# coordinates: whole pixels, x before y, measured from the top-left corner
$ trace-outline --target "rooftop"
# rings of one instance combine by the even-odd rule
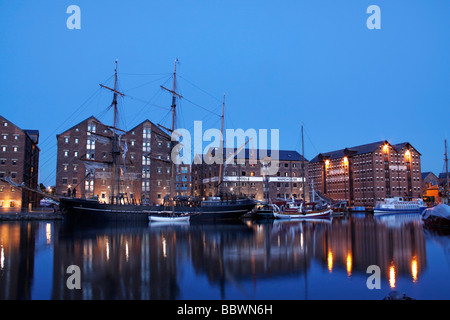
[[[352,147],[350,147],[325,153],[320,153],[309,162],[314,163],[321,161],[323,159],[330,159],[330,160],[342,158],[345,156],[362,154],[371,153],[375,151],[382,145],[388,144],[392,146],[396,150],[400,150],[406,146],[411,146],[409,142],[405,142],[393,145],[385,140],[381,140],[383,141],[379,141],[363,145]]]
[[[256,161],[262,159],[266,157],[272,157],[272,154],[275,158],[278,151],[278,157],[277,157],[279,161],[302,161],[303,157],[297,151],[293,150],[280,150],[260,149],[256,149],[244,148],[237,153],[233,158],[243,159],[247,159],[251,160],[253,159]],[[226,148],[223,150],[223,154],[224,160],[231,155],[238,150],[236,148],[232,149]],[[217,149],[211,150],[207,153],[214,155],[214,151]],[[304,161],[308,161],[305,157]],[[203,159],[205,156],[203,154]]]

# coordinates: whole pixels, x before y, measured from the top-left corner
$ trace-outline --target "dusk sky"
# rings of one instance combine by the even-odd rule
[[[213,127],[220,129],[220,117],[223,94],[226,94],[225,128],[280,129],[280,149],[295,149],[301,153],[301,124],[305,129],[305,157],[310,160],[319,153],[385,140],[393,143],[410,142],[422,155],[422,171],[443,172],[444,141],[449,135],[450,73],[450,0],[391,0],[387,1],[377,0],[176,0],[155,1],[81,0],[0,0],[0,81],[1,115],[23,129],[36,129],[40,131],[40,181],[49,186],[56,183],[56,136],[92,115],[109,124],[112,116],[107,110],[112,98],[110,92],[100,88],[99,83],[112,86],[115,62],[118,58],[119,88],[127,95],[120,100],[121,128],[128,130],[145,120],[169,125],[170,94],[161,90],[160,85],[170,86],[175,59],[179,59],[177,90],[185,97],[179,101],[177,127],[192,129],[194,119],[204,121],[204,128]],[[371,15],[365,12],[370,5],[377,5],[381,10],[381,29],[368,29],[366,22]],[[66,22],[71,15],[65,12],[70,5],[77,5],[81,10],[80,29],[68,29]]]

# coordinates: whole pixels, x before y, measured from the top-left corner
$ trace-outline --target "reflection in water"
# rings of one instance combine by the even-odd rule
[[[333,255],[331,249],[328,252],[328,256],[327,260],[328,264],[328,269],[330,272],[331,274],[333,267]]]
[[[352,216],[347,219],[337,219],[311,222],[293,221],[256,222],[250,221],[235,224],[179,225],[138,225],[93,227],[87,228],[68,226],[61,222],[42,223],[34,222],[0,223],[0,299],[34,299],[31,295],[35,268],[50,268],[47,264],[34,266],[36,253],[44,247],[53,247],[52,268],[51,299],[197,299],[196,292],[216,290],[222,299],[234,299],[228,295],[227,288],[232,287],[241,293],[247,291],[243,283],[253,283],[253,290],[264,290],[265,280],[297,279],[301,275],[305,278],[322,265],[331,277],[365,277],[368,265],[379,265],[383,278],[395,289],[400,276],[407,277],[414,283],[420,282],[420,276],[427,266],[425,234],[418,215],[406,215],[375,218],[370,215],[365,217]],[[69,290],[66,286],[68,265],[78,265],[81,271],[81,290]],[[283,299],[283,290],[271,293],[275,299]]]
[[[395,266],[393,262],[392,262],[389,268],[389,284],[391,288],[395,288],[396,274],[395,270]]]
[[[326,262],[330,272],[335,267],[345,267],[349,277],[353,272],[365,273],[369,265],[376,265],[380,267],[382,273],[389,281],[391,288],[395,288],[396,280],[400,274],[410,276],[413,281],[417,281],[418,276],[426,266],[425,237],[419,215],[415,214],[403,214],[380,217],[367,216],[359,218],[353,217],[347,220],[333,220],[332,226],[327,229],[322,238],[316,241],[316,245],[323,244],[326,248],[326,258],[321,259]],[[319,252],[314,258],[321,260]]]
[[[417,258],[414,256],[411,261],[411,271],[413,282],[416,282],[417,280],[418,271],[418,267]]]
[[[350,278],[352,271],[352,256],[351,252],[348,252],[347,255],[347,273]]]

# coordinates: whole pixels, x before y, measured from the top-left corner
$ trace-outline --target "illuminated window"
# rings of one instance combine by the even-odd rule
[[[150,152],[151,150],[151,143],[149,142],[143,142],[143,147],[142,151],[146,152]]]
[[[88,132],[92,132],[95,133],[96,131],[96,125],[94,124],[88,124]]]
[[[94,191],[94,180],[86,180],[85,183],[85,191],[92,192]]]
[[[89,150],[95,150],[95,140],[88,139],[87,142],[86,148]]]
[[[146,139],[150,139],[151,137],[151,128],[149,127],[144,127],[143,130],[143,138]]]

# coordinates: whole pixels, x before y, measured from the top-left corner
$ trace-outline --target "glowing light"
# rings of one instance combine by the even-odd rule
[[[4,262],[5,260],[4,249],[3,245],[1,245],[0,256],[0,269],[4,269]]]
[[[327,261],[328,265],[328,269],[330,272],[330,273],[332,272],[333,264],[333,255],[330,249],[328,252]]]
[[[303,231],[300,235],[300,244],[302,250],[304,247],[304,240]]]
[[[348,276],[351,276],[352,272],[352,256],[350,252],[349,253],[348,251],[346,260],[347,266],[347,272]]]
[[[108,240],[106,240],[106,259],[109,261],[110,256],[109,252],[110,254],[109,244]]]
[[[407,159],[411,159],[411,154],[410,150],[406,150],[405,153],[405,158]]]
[[[167,243],[165,238],[163,236],[162,241],[163,257],[166,258],[167,258]]]
[[[348,163],[348,157],[345,156],[343,159],[345,165],[349,164]]]
[[[389,284],[391,288],[395,288],[396,282],[396,275],[395,266],[392,264],[389,269]]]
[[[330,161],[328,160],[325,161],[325,166],[328,167],[329,167],[330,163]]]
[[[411,261],[411,272],[413,280],[413,282],[415,282],[417,281],[418,269],[418,265],[417,258],[414,256]]]
[[[388,144],[386,144],[383,146],[383,150],[386,154],[388,152],[389,148]]]
[[[52,233],[51,229],[51,225],[52,224],[48,223],[46,225],[46,242],[47,244],[51,244]]]

